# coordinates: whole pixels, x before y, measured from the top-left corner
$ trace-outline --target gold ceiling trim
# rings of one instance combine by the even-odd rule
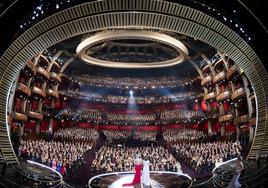
[[[166,34],[151,31],[137,30],[118,30],[114,31],[110,31],[100,32],[83,40],[76,48],[76,52],[78,56],[82,61],[86,63],[104,67],[115,68],[131,68],[135,69],[148,68],[158,68],[176,65],[181,63],[187,60],[189,52],[186,46],[180,41]],[[109,61],[100,59],[90,56],[87,52],[93,45],[98,44],[102,42],[116,40],[120,39],[128,39],[147,40],[167,45],[173,48],[177,51],[179,55],[175,58],[169,60],[156,62],[125,62]]]

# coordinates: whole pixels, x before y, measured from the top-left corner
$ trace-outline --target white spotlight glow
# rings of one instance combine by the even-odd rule
[[[129,92],[130,95],[133,95],[133,91],[131,89]]]

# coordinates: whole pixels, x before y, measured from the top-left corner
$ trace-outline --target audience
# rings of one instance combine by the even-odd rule
[[[187,141],[201,141],[208,137],[207,136],[204,132],[192,129],[189,129],[185,128],[183,129],[179,129],[173,130],[175,129],[169,129],[163,132],[163,136],[166,141],[169,142]]]
[[[193,170],[197,172],[198,175],[204,174],[208,172],[211,172],[214,167],[217,166],[223,162],[241,155],[242,148],[239,142],[223,141],[216,141],[218,142],[198,143],[184,143],[186,142],[178,143],[171,146],[174,150],[174,155],[179,161],[189,165]]]
[[[160,96],[134,96],[134,97],[115,95],[111,95],[99,94],[95,92],[86,91],[80,90],[82,91],[74,90],[61,90],[60,93],[61,94],[67,97],[77,98],[83,100],[95,102],[100,102],[118,104],[126,104],[130,103],[143,104],[156,104],[169,103],[181,101],[185,100],[186,98],[190,98],[194,99],[195,98],[201,97],[204,95],[201,93],[193,92],[173,93],[172,95]]]
[[[117,77],[99,76],[82,75],[78,76],[76,75],[71,79],[76,80],[78,80],[80,85],[84,85],[98,87],[106,87],[123,88],[127,88],[125,89],[132,88],[136,89],[143,88],[141,89],[152,88],[174,88],[183,86],[188,85],[190,85],[195,82],[200,81],[199,77],[189,78],[169,77],[155,77],[137,78],[125,77],[115,78]]]
[[[18,156],[23,158],[27,160],[30,160],[45,164],[47,166],[48,166],[64,175],[67,173],[68,174],[76,175],[78,170],[78,166],[83,160],[83,153],[92,148],[92,144],[87,143],[83,142],[69,142],[63,141],[65,142],[52,141],[48,142],[43,140],[21,140],[21,144],[18,149]]]
[[[150,171],[171,171],[175,172],[178,171],[177,166],[177,162],[175,158],[168,151],[168,150],[161,146],[137,147],[117,147],[103,146],[97,153],[96,151],[96,156],[92,163],[92,172],[99,173],[109,172],[134,171],[134,159],[137,154],[141,156],[142,159],[147,158],[150,162]]]
[[[68,128],[60,129],[55,132],[53,136],[54,139],[65,140],[65,139],[70,140],[77,140],[86,141],[97,140],[99,136],[99,134],[97,130],[93,129],[86,128],[82,128],[72,127],[73,128]]]

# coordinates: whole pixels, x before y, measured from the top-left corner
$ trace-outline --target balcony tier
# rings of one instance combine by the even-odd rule
[[[227,122],[232,120],[233,118],[233,114],[229,114],[225,115],[219,117],[219,122]]]

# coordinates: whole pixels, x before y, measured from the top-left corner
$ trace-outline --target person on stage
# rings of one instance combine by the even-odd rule
[[[232,179],[227,188],[240,188],[241,186],[240,182],[239,184],[239,179],[241,172],[244,168],[243,161],[242,163],[242,158],[240,155],[237,159],[236,165],[235,172]]]
[[[141,179],[143,187],[144,188],[150,188],[151,182],[150,177],[150,173],[149,169],[150,161],[147,159],[146,158],[143,162],[143,166],[142,177],[142,181]]]
[[[141,172],[143,164],[143,160],[138,156],[140,155],[137,155],[135,160],[134,161],[135,169],[135,173],[134,178],[132,182],[133,183],[129,183],[123,184],[123,187],[129,186],[140,187],[141,181]]]

